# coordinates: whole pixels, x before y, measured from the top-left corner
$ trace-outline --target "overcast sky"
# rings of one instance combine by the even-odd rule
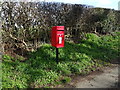
[[[113,9],[118,10],[118,3],[120,0],[6,0],[9,1],[29,1],[27,2],[32,1],[43,1],[50,2],[48,1],[53,2],[62,2],[66,3],[79,4],[84,4],[91,5],[95,7],[108,8],[109,8]],[[4,1],[2,0],[0,0],[0,1]],[[119,6],[120,8],[120,5]]]

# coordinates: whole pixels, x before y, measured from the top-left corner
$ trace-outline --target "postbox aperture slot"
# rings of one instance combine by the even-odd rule
[[[65,31],[63,30],[56,30],[59,31]]]

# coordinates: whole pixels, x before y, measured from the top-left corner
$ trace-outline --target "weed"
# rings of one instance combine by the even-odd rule
[[[71,78],[69,77],[64,77],[60,82],[64,84],[65,84],[71,81]]]

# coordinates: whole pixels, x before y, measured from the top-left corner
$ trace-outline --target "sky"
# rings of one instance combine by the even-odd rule
[[[6,0],[9,1],[28,1],[26,2],[33,1],[40,1],[53,2],[62,2],[66,3],[79,4],[83,4],[90,5],[95,7],[108,8],[118,10],[118,2],[120,2],[120,0]],[[2,0],[0,0],[0,1],[4,1]],[[119,6],[120,8],[120,3]]]
[[[120,0],[47,0],[45,1],[49,1],[62,2],[76,4],[84,4],[91,5],[95,7],[108,8],[109,8],[113,9],[118,10],[118,3]],[[120,5],[119,4],[119,6],[120,6]]]

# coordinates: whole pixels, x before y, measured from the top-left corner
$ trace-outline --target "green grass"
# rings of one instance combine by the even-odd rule
[[[11,61],[15,58],[5,55],[3,56],[2,69],[2,87],[5,88],[37,88],[44,87],[48,88],[52,86],[54,87],[55,85],[68,83],[69,82],[71,81],[71,75],[85,75],[91,72],[91,71],[95,71],[97,67],[101,67],[105,65],[109,65],[109,62],[114,59],[118,58],[118,51],[120,44],[118,41],[120,37],[120,32],[117,32],[112,35],[111,37],[110,35],[98,37],[97,35],[93,34],[90,33],[86,34],[86,40],[82,40],[80,44],[76,44],[69,42],[65,42],[65,47],[59,49],[59,64],[56,64],[55,59],[56,55],[55,48],[48,44],[43,45],[43,46],[36,51],[31,53],[30,54],[30,58],[24,62],[20,62],[20,60]]]

